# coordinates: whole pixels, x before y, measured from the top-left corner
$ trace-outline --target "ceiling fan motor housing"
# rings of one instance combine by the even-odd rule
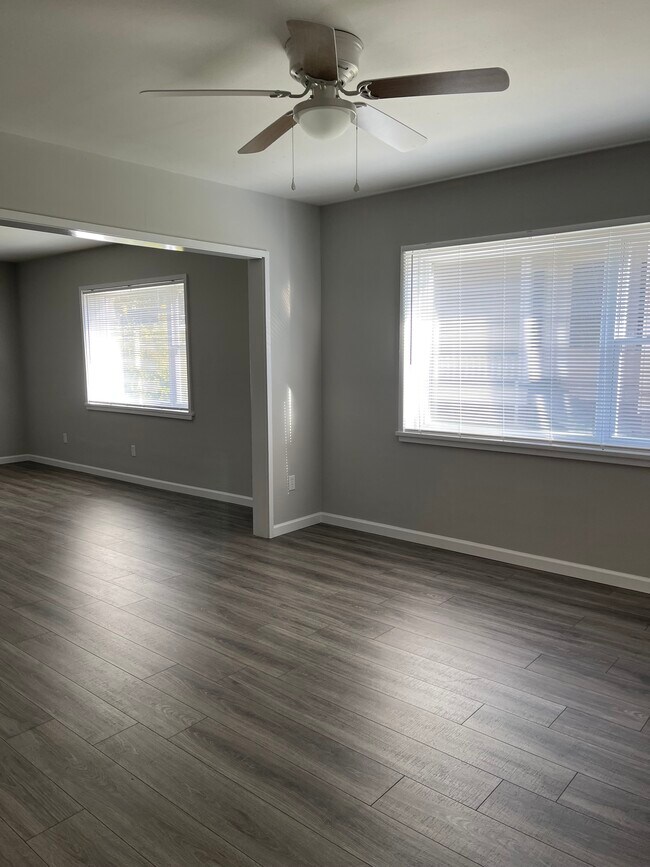
[[[364,47],[360,38],[349,32],[335,29],[335,37],[337,53],[338,78],[339,82],[346,84],[358,75],[360,57]],[[291,76],[304,85],[307,77],[302,65],[301,49],[291,37],[285,45],[285,51],[289,59]]]

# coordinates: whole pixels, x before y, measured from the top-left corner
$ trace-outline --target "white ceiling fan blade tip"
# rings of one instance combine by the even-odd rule
[[[140,91],[140,95],[159,97],[202,97],[239,96],[272,97],[277,98],[291,95],[288,91],[276,90],[248,89],[168,89],[166,90],[144,90]]]
[[[356,123],[358,127],[389,146],[402,152],[407,152],[423,145],[427,142],[426,136],[411,128],[389,115],[366,103],[356,103]]]

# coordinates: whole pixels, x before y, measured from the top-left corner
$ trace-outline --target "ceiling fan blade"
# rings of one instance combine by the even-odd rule
[[[292,128],[296,123],[293,112],[287,112],[263,130],[241,148],[238,151],[239,154],[259,153],[265,150],[278,139]]]
[[[140,91],[140,95],[145,95],[159,97],[199,97],[230,96],[253,96],[278,98],[290,95],[288,91],[278,90],[228,89],[193,89],[173,90],[146,90]]]
[[[356,122],[358,127],[384,143],[402,152],[411,150],[425,143],[428,139],[423,135],[385,113],[366,103],[355,103],[356,109]]]
[[[440,72],[363,81],[359,86],[359,93],[366,98],[372,99],[451,94],[505,91],[509,85],[509,75],[502,67],[487,68]]]
[[[304,73],[312,78],[328,81],[337,81],[339,77],[335,33],[332,27],[312,22],[301,20],[287,20],[287,26],[294,44],[293,50]]]

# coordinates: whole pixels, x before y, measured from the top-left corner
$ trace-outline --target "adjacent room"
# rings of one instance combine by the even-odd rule
[[[7,0],[0,38],[0,864],[17,867],[641,867],[650,861],[650,61],[647,49],[650,8],[645,2],[389,2],[161,0]]]

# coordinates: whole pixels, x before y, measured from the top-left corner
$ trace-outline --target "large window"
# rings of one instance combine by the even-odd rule
[[[403,250],[402,314],[402,432],[452,440],[530,444],[650,456],[650,223],[428,248]]]
[[[185,278],[175,277],[156,282],[82,288],[81,297],[86,368],[87,406],[92,408],[190,417]]]

